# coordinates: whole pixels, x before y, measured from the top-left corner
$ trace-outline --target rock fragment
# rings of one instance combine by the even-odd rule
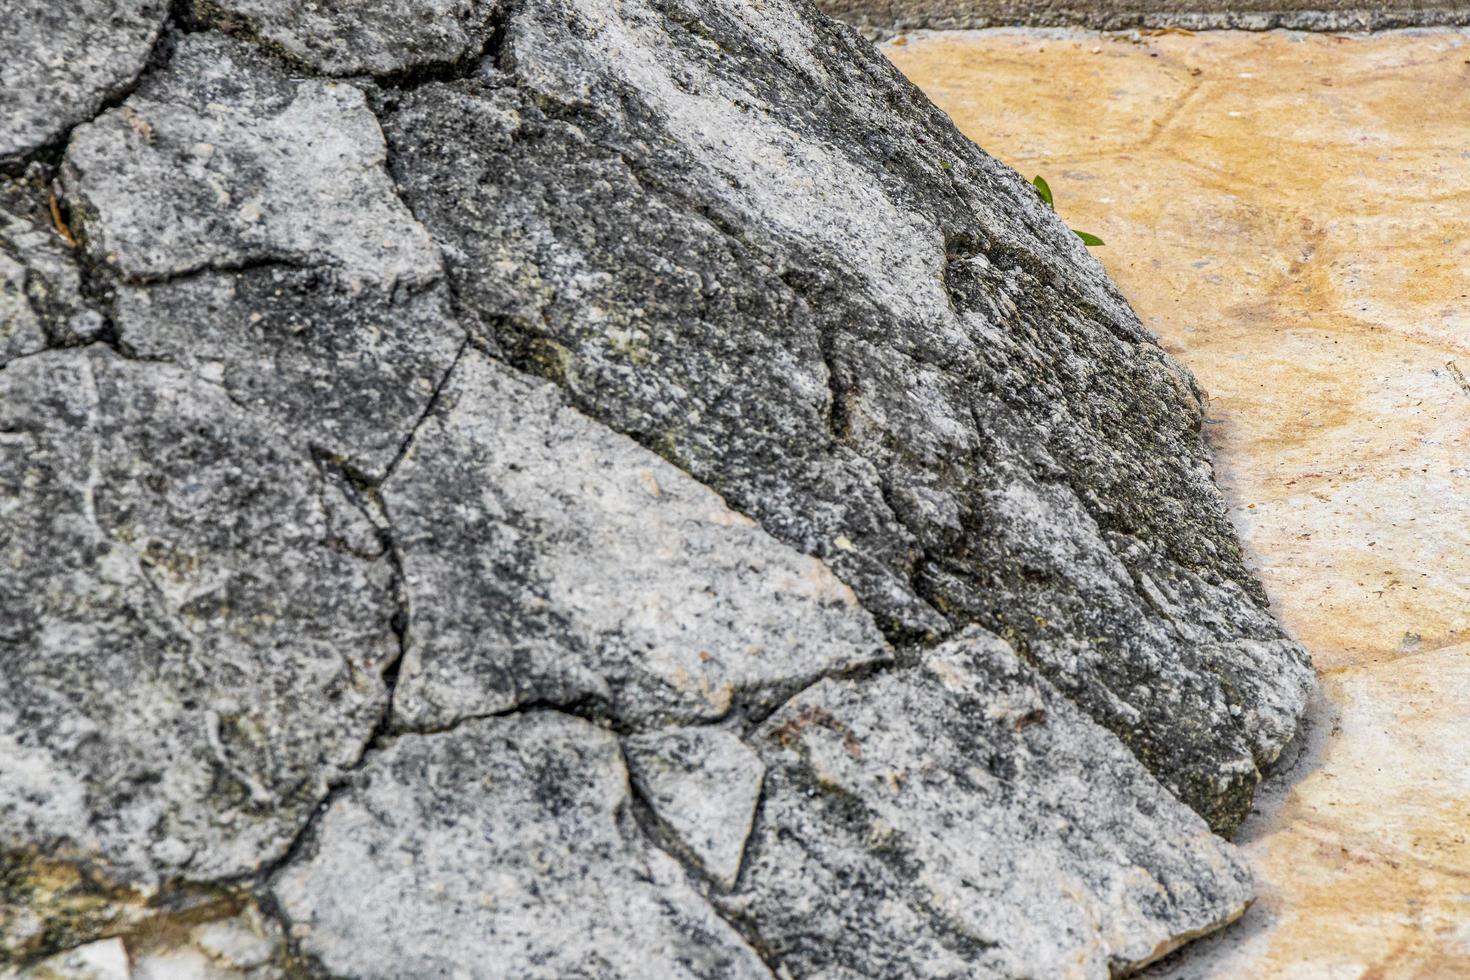
[[[192,0],[195,15],[207,23],[251,34],[271,49],[327,75],[386,75],[452,65],[477,55],[492,33],[491,19],[499,5],[497,0],[340,0],[327,4],[305,0]]]
[[[0,955],[24,955],[85,941],[166,884],[217,882],[253,873],[283,854],[334,778],[357,760],[386,705],[382,671],[396,654],[389,562],[343,547],[343,536],[373,537],[371,527],[346,501],[304,452],[293,450],[212,387],[168,365],[130,362],[98,347],[33,355],[0,369],[0,629],[0,742],[1,858],[7,866],[4,900],[14,915],[0,916]],[[79,877],[64,868],[78,862],[89,870]]]
[[[445,734],[403,736],[369,762],[326,812],[299,860],[276,877],[273,889],[300,949],[335,975],[371,978],[494,974],[530,978],[570,977],[770,978],[758,957],[687,882],[674,860],[645,844],[630,815],[627,778],[615,736],[586,722],[553,712],[536,712],[466,723]]]
[[[768,766],[763,800],[736,894],[718,900],[784,976],[1030,976],[1103,978],[1124,974],[1237,917],[1252,898],[1250,875],[1239,855],[1151,778],[1116,737],[1099,728],[995,637],[973,630],[924,655],[921,666],[857,682],[825,680],[800,694],[768,720],[752,741]]]
[[[122,94],[142,72],[168,13],[167,0],[71,0],[63,5],[40,0],[8,0],[0,16],[0,166],[14,161],[63,137],[69,128],[93,116],[107,99]]]
[[[404,459],[381,490],[402,558],[409,611],[408,639],[393,706],[397,728],[441,727],[466,717],[502,712],[521,705],[589,703],[624,725],[639,727],[719,719],[738,709],[770,707],[821,675],[885,661],[891,654],[857,598],[821,562],[792,552],[669,463],[571,409],[554,385],[518,375],[471,349],[458,364]]]
[[[397,198],[384,169],[384,141],[361,90],[344,83],[290,77],[247,45],[214,34],[191,34],[181,37],[167,70],[150,75],[124,105],[77,129],[66,152],[63,181],[89,257],[131,282],[157,281],[203,270],[231,271],[266,263],[333,267],[359,288],[423,285],[440,278],[438,250]]]
[[[759,757],[732,732],[691,726],[632,736],[625,741],[625,752],[632,780],[658,821],[673,835],[677,843],[703,872],[726,890],[735,886],[765,771]]]
[[[116,276],[114,318],[119,342],[135,356],[172,361],[226,390],[233,400],[272,422],[289,439],[322,450],[372,479],[382,479],[463,343],[464,334],[451,311],[437,251],[397,198],[384,167],[384,142],[358,88],[290,77],[247,46],[213,35],[182,37],[168,68],[151,76],[125,104],[78,131],[65,157],[65,184],[90,260]]]

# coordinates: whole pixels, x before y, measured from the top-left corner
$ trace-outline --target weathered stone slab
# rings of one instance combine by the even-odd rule
[[[235,402],[270,421],[291,440],[320,448],[373,479],[380,479],[398,454],[464,342],[464,335],[450,309],[443,284],[422,289],[354,290],[335,269],[271,266],[238,273],[207,273],[145,288],[119,288],[114,316],[120,342],[137,356],[170,361],[224,388]]]
[[[393,172],[413,211],[443,243],[462,314],[514,365],[557,381],[578,408],[679,465],[789,545],[827,561],[894,637],[940,635],[974,621],[1006,637],[1220,831],[1244,817],[1256,782],[1294,730],[1312,676],[1306,657],[1263,612],[1264,598],[1243,564],[1200,437],[1200,394],[1188,373],[1160,350],[1085,249],[1017,175],[977,150],[864,43],[799,3],[678,0],[673,4],[559,0],[508,9],[501,48],[474,79],[405,92],[385,120]],[[1231,708],[1241,683],[1288,693],[1272,720]],[[1166,589],[1189,589],[1191,601],[1167,615],[1144,594],[1143,573]],[[1200,652],[1197,629],[1210,633],[1210,651]]]
[[[568,407],[555,385],[518,375],[471,349],[456,367],[402,463],[381,490],[401,556],[410,618],[407,646],[393,703],[396,727],[437,727],[526,704],[588,702],[625,724],[639,726],[718,719],[736,710],[771,707],[822,674],[885,661],[889,648],[851,591],[817,560],[794,553],[667,462]]]
[[[568,976],[702,978],[771,977],[757,956],[688,884],[676,862],[647,845],[631,822],[627,778],[615,736],[585,722],[552,711],[465,723],[447,734],[403,736],[373,758],[330,806],[299,860],[278,875],[272,887],[300,949],[335,975],[368,978],[474,975],[555,978]]]
[[[0,14],[0,165],[14,161],[64,136],[71,127],[93,116],[107,99],[123,93],[142,72],[168,12],[167,0],[70,0],[62,5],[45,0],[8,0]]]
[[[235,270],[263,263],[333,267],[362,288],[424,285],[440,277],[438,250],[396,197],[384,170],[384,142],[361,90],[347,84],[286,76],[248,45],[209,33],[181,36],[167,71],[150,75],[124,105],[77,129],[67,150],[62,178],[90,258],[130,281],[155,281],[203,270]]]
[[[0,957],[90,938],[117,915],[117,903],[143,900],[168,881],[206,883],[251,874],[282,854],[326,791],[326,783],[357,759],[386,704],[381,672],[397,649],[389,623],[394,608],[387,560],[356,554],[349,541],[377,539],[348,503],[303,452],[289,448],[215,388],[169,366],[124,361],[102,348],[27,356],[0,369],[0,594],[0,801],[0,859],[6,866]],[[62,892],[51,864],[80,862],[89,872]]]
[[[385,172],[383,139],[360,91],[351,86],[290,78],[246,46],[221,38],[192,35],[182,39],[172,61],[121,107],[79,130],[66,156],[66,188],[85,238],[88,257],[120,277],[113,315],[120,343],[135,356],[172,361],[228,391],[233,400],[274,423],[289,438],[324,450],[374,479],[383,477],[464,341],[448,305],[438,253],[398,199]]]
[[[327,4],[305,0],[192,0],[196,17],[225,29],[245,32],[257,38],[267,47],[327,75],[392,74],[417,69],[449,66],[478,54],[492,31],[491,18],[498,6],[497,0],[337,0]]]
[[[764,776],[764,766],[757,755],[730,731],[691,727],[631,736],[623,744],[632,780],[655,816],[697,866],[723,888],[732,888],[737,878]]]
[[[882,674],[863,683],[823,681],[798,696],[763,725],[753,742],[768,767],[764,796],[736,894],[718,902],[740,923],[777,971],[790,976],[986,976],[1105,977],[1122,974],[1239,915],[1252,897],[1249,873],[1232,847],[1210,834],[1203,821],[1156,783],[1117,739],[1097,726],[996,638],[974,630],[926,654],[919,668]]]

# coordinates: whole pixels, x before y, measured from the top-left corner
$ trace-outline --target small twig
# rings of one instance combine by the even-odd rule
[[[1470,396],[1470,382],[1458,367],[1454,361],[1450,361],[1445,364],[1448,370],[1462,391],[1468,396]]]
[[[64,240],[69,248],[77,249],[77,241],[66,222],[62,216],[58,199],[53,189],[49,196],[49,203],[50,211],[56,231]]]

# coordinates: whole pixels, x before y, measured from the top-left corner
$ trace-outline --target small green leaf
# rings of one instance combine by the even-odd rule
[[[1103,246],[1105,243],[1098,237],[1089,233],[1073,229],[1074,233],[1082,240],[1085,245],[1090,246]]]
[[[950,162],[941,160],[940,165],[941,169],[947,172],[952,169]]]
[[[1052,191],[1044,178],[1038,175],[1033,178],[1033,186],[1041,200],[1050,208],[1054,208],[1053,197]]]

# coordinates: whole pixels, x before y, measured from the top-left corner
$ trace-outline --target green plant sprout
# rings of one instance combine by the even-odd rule
[[[1052,192],[1048,184],[1042,176],[1038,175],[1033,178],[1032,184],[1037,194],[1047,207],[1055,211]],[[1099,237],[1076,229],[1071,230],[1088,246],[1101,246],[1105,244]]]

